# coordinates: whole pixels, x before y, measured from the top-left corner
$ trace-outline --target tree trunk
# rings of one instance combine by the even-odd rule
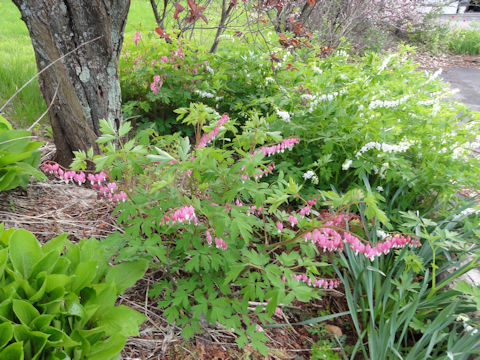
[[[57,161],[63,165],[68,166],[72,159],[74,150],[87,150],[91,147],[98,151],[98,146],[95,141],[99,134],[99,120],[109,118],[114,120],[118,127],[122,122],[121,103],[121,94],[117,67],[123,41],[123,33],[131,0],[12,0],[20,11],[29,31],[33,46],[39,71],[63,55],[78,47],[80,48],[38,76],[40,85],[45,102],[49,105],[58,86],[57,97],[49,112],[54,140],[57,150]],[[85,43],[99,37],[95,42]]]

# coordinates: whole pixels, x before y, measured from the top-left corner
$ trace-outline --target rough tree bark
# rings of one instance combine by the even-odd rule
[[[86,150],[90,147],[99,150],[95,141],[99,134],[99,120],[110,118],[119,126],[122,121],[121,104],[121,94],[117,67],[123,40],[123,34],[131,0],[12,0],[20,11],[29,31],[33,46],[39,71],[58,58],[80,46],[80,48],[38,76],[40,85],[46,104],[50,103],[57,87],[59,92],[49,114],[55,144],[57,148],[57,161],[63,165],[68,166],[72,159],[74,150]],[[97,37],[101,38],[83,46],[81,45]]]

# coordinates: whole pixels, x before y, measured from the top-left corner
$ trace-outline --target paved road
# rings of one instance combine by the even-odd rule
[[[462,68],[445,68],[441,76],[443,79],[451,84],[452,88],[457,88],[461,90],[454,96],[454,99],[464,103],[473,109],[473,110],[480,111],[480,70],[476,69]]]

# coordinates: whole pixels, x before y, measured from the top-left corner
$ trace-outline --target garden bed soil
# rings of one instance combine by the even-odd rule
[[[419,69],[432,70],[436,70],[440,68],[463,68],[480,69],[480,55],[458,55],[444,54],[434,55],[427,53],[418,53],[414,54],[409,55],[413,60],[419,64]]]

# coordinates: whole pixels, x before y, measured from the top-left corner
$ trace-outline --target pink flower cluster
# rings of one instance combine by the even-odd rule
[[[265,156],[269,156],[273,155],[277,153],[282,153],[286,150],[291,150],[295,144],[299,143],[300,140],[297,138],[289,138],[291,139],[286,139],[284,140],[279,144],[273,146],[267,147],[263,147],[258,150],[254,151],[254,156],[255,154],[263,152]]]
[[[277,221],[276,224],[277,230],[278,228],[278,233],[280,234],[282,232],[283,228],[283,223],[281,221]]]
[[[171,215],[166,215],[161,219],[160,224],[163,225],[167,224],[168,225],[173,225],[177,223],[181,224],[182,223],[194,223],[194,225],[198,225],[198,221],[196,216],[194,206],[185,206],[178,209]]]
[[[184,57],[184,56],[181,46],[178,46],[176,51],[175,54],[175,55],[179,56],[178,57],[183,59]]]
[[[65,171],[56,163],[45,163],[41,166],[43,171],[57,176],[64,180],[68,184],[70,180],[77,183],[79,186],[85,183],[88,178],[93,188],[97,190],[102,194],[109,199],[117,201],[121,201],[125,202],[127,200],[127,196],[125,192],[119,190],[116,183],[112,182],[105,185],[103,184],[107,179],[106,173],[102,172],[95,174],[90,173],[87,177],[83,171],[76,172],[74,171]]]
[[[275,168],[275,163],[273,162],[264,169],[257,169],[255,175],[254,175],[256,179],[261,179],[262,177],[267,176],[272,173]],[[249,177],[247,173],[243,173],[245,174],[241,175],[241,180],[243,184],[244,180],[248,179]],[[245,172],[246,168],[244,165],[241,170]]]
[[[216,248],[220,249],[224,251],[227,250],[227,245],[225,241],[220,237],[220,238],[215,237],[214,240]],[[206,233],[206,237],[209,247],[211,247],[213,242],[213,239],[209,231],[207,229]]]
[[[300,213],[299,211],[301,217],[304,218],[302,217],[307,216],[309,215],[311,211],[311,207],[308,205],[300,209]]]
[[[150,87],[152,91],[156,96],[160,89],[163,84],[163,81],[160,75],[155,75],[153,79],[153,81],[150,85]]]
[[[255,178],[257,179],[261,179],[262,177],[267,176],[271,173],[272,173],[275,167],[275,163],[272,162],[270,166],[269,164],[263,171],[261,169],[260,172],[255,174]]]
[[[372,246],[369,244],[364,244],[355,236],[348,232],[343,232],[343,236],[336,230],[329,228],[320,228],[306,233],[302,236],[306,241],[310,241],[320,248],[324,251],[332,252],[333,251],[342,251],[344,244],[349,244],[350,248],[358,254],[359,252],[372,261],[374,258],[386,253],[387,255],[391,248],[399,249],[406,246],[415,247],[421,246],[421,243],[417,240],[411,239],[409,236],[397,235],[383,242],[380,242]]]
[[[221,126],[227,122],[229,118],[227,114],[225,114],[217,121],[216,125],[213,130],[208,133],[205,133],[202,137],[199,144],[197,145],[197,149],[205,147],[208,143],[212,142],[218,135]]]
[[[418,239],[411,239],[410,236],[396,235],[385,241],[377,243],[376,245],[372,246],[369,244],[365,245],[361,243],[359,239],[349,233],[345,232],[344,235],[344,241],[349,244],[351,249],[357,253],[362,253],[366,257],[372,261],[376,257],[380,256],[383,254],[387,255],[392,248],[396,249],[400,249],[406,246],[413,247],[418,247],[422,245]]]
[[[290,223],[291,227],[293,227],[298,224],[298,221],[296,217],[292,215],[290,215],[288,221]]]
[[[257,208],[255,205],[251,205],[247,211],[246,210],[246,215],[249,216],[252,214],[258,213],[257,214],[257,215],[261,215],[263,211],[263,208],[261,207]]]
[[[328,289],[332,289],[338,287],[340,281],[331,279],[330,280],[322,279],[314,279],[312,282],[312,279],[305,274],[292,274],[291,277],[296,280],[300,282],[306,283],[309,286],[320,288]],[[284,279],[283,277],[282,280]]]
[[[139,41],[142,37],[141,33],[140,32],[136,32],[135,35],[134,39],[133,37],[132,39],[135,44],[136,45],[137,45]]]

